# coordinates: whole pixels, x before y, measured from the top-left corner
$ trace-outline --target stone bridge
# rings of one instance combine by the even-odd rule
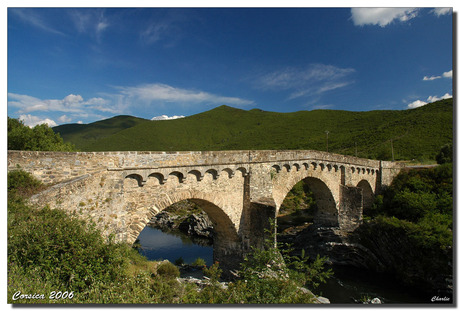
[[[217,151],[195,152],[54,152],[8,151],[8,171],[18,169],[28,171],[43,182],[52,186],[31,198],[31,202],[40,206],[48,205],[52,208],[60,208],[80,216],[91,218],[105,234],[114,234],[117,241],[134,242],[152,216],[176,202],[188,199],[198,204],[209,216],[215,227],[214,246],[214,260],[220,262],[223,269],[235,268],[242,257],[252,246],[260,247],[264,241],[265,229],[269,227],[269,218],[275,218],[286,195],[298,181],[305,180],[315,197],[318,207],[314,221],[317,225],[335,227],[345,233],[353,231],[362,221],[363,209],[371,205],[374,197],[383,187],[389,184],[402,167],[396,163],[372,160],[308,150],[289,151]]]

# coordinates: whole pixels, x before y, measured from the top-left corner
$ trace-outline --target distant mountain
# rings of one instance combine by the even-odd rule
[[[326,131],[328,131],[328,150],[331,152],[369,158],[391,159],[391,140],[396,159],[433,159],[443,145],[453,141],[453,99],[447,99],[409,110],[388,110],[357,112],[334,110],[301,111],[292,113],[283,113],[271,112],[254,109],[249,111],[223,106],[195,115],[179,119],[158,122],[126,116],[122,116],[89,124],[84,127],[80,125],[64,125],[52,129],[60,133],[65,142],[72,142],[82,151],[139,150],[164,151],[279,149],[303,149],[326,150]]]

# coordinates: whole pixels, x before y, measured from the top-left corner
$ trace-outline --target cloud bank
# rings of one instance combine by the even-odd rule
[[[402,22],[406,22],[420,15],[421,8],[351,8],[351,19],[355,26],[373,25],[377,25],[381,27],[384,27],[396,21]],[[430,13],[435,15],[438,17],[443,15],[452,14],[452,8],[436,8],[430,11]]]
[[[191,105],[203,103],[218,104],[220,105],[225,104],[240,106],[252,105],[254,102],[250,100],[247,100],[235,97],[229,97],[217,95],[198,90],[192,90],[174,87],[164,84],[157,83],[153,84],[148,84],[132,87],[118,87],[120,94],[128,104],[134,101],[138,101],[149,104],[161,103],[172,103],[184,105]]]
[[[447,72],[445,72],[439,76],[435,76],[427,77],[429,76],[424,76],[423,81],[430,81],[443,78],[448,78],[452,79],[453,73],[453,71],[451,70]]]
[[[436,96],[429,96],[427,99],[427,101],[418,100],[411,102],[413,103],[408,104],[407,108],[410,109],[417,108],[436,101],[444,99],[453,98],[451,97],[453,96],[448,93],[446,93],[440,98]]]
[[[141,107],[154,111],[167,105],[169,109],[175,107],[190,107],[200,105],[222,105],[243,106],[254,105],[253,101],[235,97],[222,96],[198,90],[190,90],[157,83],[158,84],[147,84],[131,87],[115,87],[116,92],[95,97],[86,100],[80,94],[70,94],[62,99],[42,99],[24,94],[8,93],[8,107],[17,109],[16,113],[21,116],[25,123],[31,126],[42,123],[46,123],[56,127],[56,119],[60,124],[88,118],[104,119],[110,116],[130,113]],[[184,116],[171,116],[164,115],[155,117],[154,120],[165,120],[179,118]],[[37,113],[43,116],[31,115]]]

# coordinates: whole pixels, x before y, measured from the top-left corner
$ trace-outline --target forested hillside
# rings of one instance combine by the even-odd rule
[[[443,145],[453,142],[453,99],[446,99],[416,109],[404,110],[386,110],[359,112],[332,110],[301,111],[292,113],[281,113],[264,111],[257,109],[247,111],[225,106],[221,106],[212,110],[180,119],[164,121],[152,121],[126,116],[121,116],[84,125],[70,127],[65,125],[52,128],[62,136],[65,142],[71,142],[82,151],[146,150],[153,151],[232,150],[263,149],[301,149],[326,150],[326,131],[328,131],[328,152],[386,160],[392,159],[392,142],[395,160],[432,160]]]

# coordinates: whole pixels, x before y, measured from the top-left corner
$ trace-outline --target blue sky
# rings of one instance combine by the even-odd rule
[[[409,109],[452,95],[453,52],[452,33],[452,9],[428,8],[220,8],[10,8],[8,10],[7,68],[8,116],[22,119],[29,126],[44,122],[52,126],[68,123],[88,123],[122,114],[126,114],[149,119],[160,116],[187,116],[225,105],[248,110],[256,108],[269,111],[290,112],[301,110],[332,109],[359,111],[390,109]]]

